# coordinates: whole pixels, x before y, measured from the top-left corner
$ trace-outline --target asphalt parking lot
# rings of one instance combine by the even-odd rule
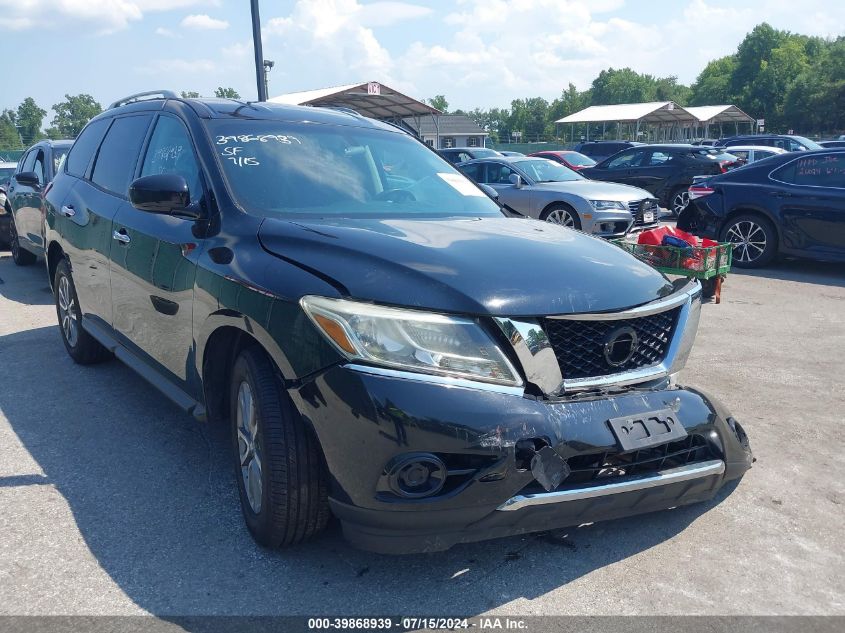
[[[748,431],[758,462],[742,481],[710,503],[552,533],[459,546],[445,553],[394,558],[357,551],[344,544],[336,524],[317,540],[291,550],[266,552],[252,542],[241,519],[225,429],[197,425],[118,361],[91,367],[75,366],[62,347],[44,267],[18,268],[0,251],[0,593],[0,614],[154,614],[160,616],[203,614],[401,615],[556,614],[845,614],[845,431],[845,266],[790,261],[765,271],[732,274],[724,287],[722,305],[705,304],[697,345],[682,380],[714,393],[729,406]]]

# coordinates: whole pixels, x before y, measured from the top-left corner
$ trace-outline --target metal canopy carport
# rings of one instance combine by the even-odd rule
[[[405,95],[396,90],[378,82],[364,82],[314,90],[284,94],[276,97],[270,98],[269,102],[292,105],[345,108],[353,110],[367,117],[392,122],[402,126],[404,118],[413,118],[419,127],[419,117],[429,115],[434,118],[437,128],[441,111],[429,105]]]
[[[589,140],[589,123],[603,123],[602,137],[604,136],[605,126],[608,122],[617,124],[617,135],[621,137],[621,123],[635,124],[635,140],[639,138],[641,125],[656,127],[656,136],[661,136],[660,140],[672,140],[682,137],[684,129],[695,125],[696,119],[688,110],[671,101],[592,106],[556,121],[556,123],[564,123],[573,124],[573,136],[574,134],[574,124],[587,123],[587,140]]]
[[[746,123],[750,125],[752,133],[755,125],[755,119],[734,105],[715,105],[711,106],[696,106],[685,109],[696,118],[699,124],[704,126],[704,136],[709,138],[710,132],[710,125],[719,124],[720,137],[722,135],[722,125],[725,123],[733,123],[735,128],[735,132],[738,133],[739,123]]]

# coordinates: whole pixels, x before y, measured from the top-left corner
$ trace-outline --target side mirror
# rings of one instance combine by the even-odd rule
[[[509,181],[516,186],[517,190],[523,187],[524,183],[520,175],[516,174],[511,174],[509,177]]]
[[[19,184],[26,186],[36,187],[40,186],[40,183],[38,177],[35,172],[30,171],[28,172],[21,172],[14,176],[16,180]]]
[[[494,188],[486,184],[480,183],[478,185],[484,192],[488,196],[495,201],[498,202],[499,192]]]
[[[183,216],[195,219],[202,217],[198,209],[191,206],[189,186],[183,176],[175,174],[157,174],[139,178],[132,182],[129,189],[129,200],[136,209],[152,213]]]

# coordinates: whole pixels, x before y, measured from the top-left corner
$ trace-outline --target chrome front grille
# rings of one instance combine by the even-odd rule
[[[658,220],[658,215],[659,207],[656,201],[652,199],[643,199],[645,200],[633,201],[628,204],[628,208],[634,219],[633,224],[636,226],[640,226],[644,224],[644,213],[651,210],[654,214],[654,220]]]
[[[544,319],[543,326],[559,364],[564,379],[572,379],[602,376],[655,365],[663,361],[666,356],[680,310],[678,307],[660,313],[629,319],[593,321]],[[607,353],[607,344],[612,344],[616,333],[622,333],[632,342],[632,350],[629,356],[622,351]]]

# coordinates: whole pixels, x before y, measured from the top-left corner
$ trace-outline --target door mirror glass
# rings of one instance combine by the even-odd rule
[[[129,198],[132,205],[137,209],[151,213],[180,215],[194,218],[199,217],[198,210],[190,206],[190,193],[188,184],[183,176],[175,174],[157,174],[139,178],[132,182],[129,191]]]
[[[20,184],[26,186],[36,187],[40,184],[38,177],[36,173],[32,171],[26,171],[18,173],[15,177],[16,181]]]

